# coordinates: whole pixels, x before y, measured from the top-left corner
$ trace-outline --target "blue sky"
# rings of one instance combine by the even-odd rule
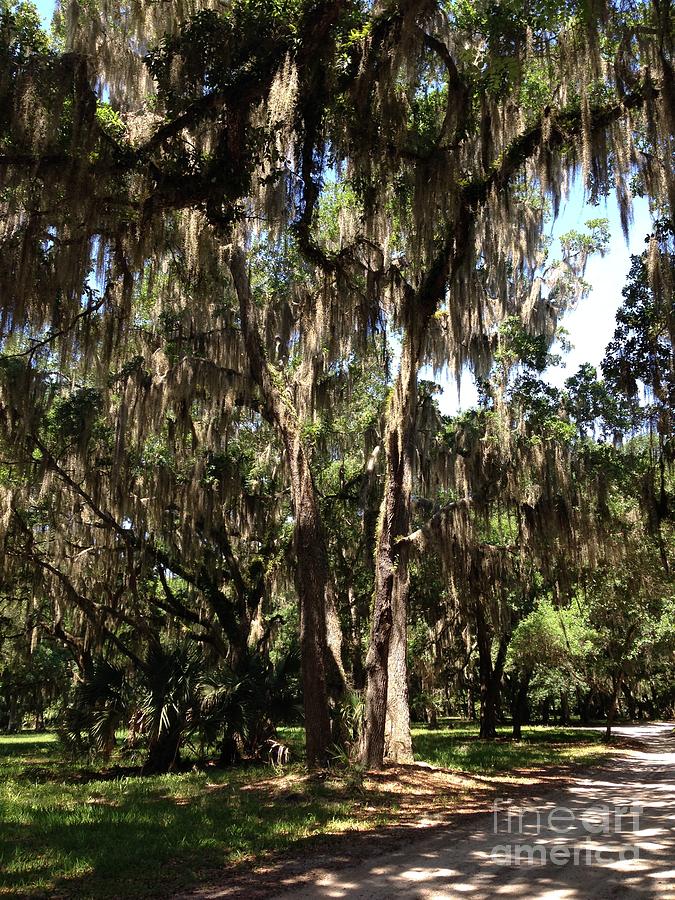
[[[584,203],[583,192],[577,183],[551,231],[554,238],[572,229],[582,230],[586,219],[606,216],[609,220],[611,237],[608,252],[602,257],[594,257],[589,262],[585,278],[592,287],[589,295],[564,317],[561,323],[567,330],[572,348],[564,360],[564,366],[550,371],[547,376],[550,383],[559,386],[585,362],[598,366],[614,330],[615,316],[630,267],[630,255],[641,251],[644,246],[644,239],[650,230],[650,220],[647,201],[639,199],[634,202],[634,218],[628,245],[623,238],[616,200],[613,195],[597,208]],[[440,407],[447,413],[474,405],[476,398],[475,386],[468,372],[462,379],[459,399],[454,379],[444,381]],[[34,0],[45,25],[49,25],[55,4],[53,0]]]
[[[55,5],[54,0],[33,0],[42,18],[43,24],[47,26],[49,25]]]
[[[566,369],[561,372],[559,378],[552,376],[551,382],[558,385],[584,361],[597,366],[604,355],[604,350],[614,331],[615,315],[622,298],[621,293],[626,282],[630,267],[630,256],[643,251],[645,238],[652,228],[647,200],[638,198],[633,203],[634,219],[627,244],[623,236],[616,199],[613,194],[605,204],[595,207],[585,204],[581,190],[577,190],[571,196],[554,227],[554,234],[561,234],[574,228],[581,230],[587,218],[608,217],[610,228],[609,250],[604,257],[594,256],[589,261],[585,278],[591,285],[591,294],[563,318],[562,325],[569,331],[573,349],[566,359]]]

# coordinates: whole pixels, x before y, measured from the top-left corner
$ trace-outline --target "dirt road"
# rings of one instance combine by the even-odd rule
[[[337,898],[380,898],[414,898],[418,900],[440,900],[460,898],[479,900],[500,896],[553,900],[579,900],[636,896],[675,900],[675,736],[671,725],[617,728],[616,733],[636,747],[590,774],[572,778],[565,789],[516,802],[499,804],[495,813],[475,817],[458,827],[435,829],[430,837],[418,839],[394,852],[372,857],[365,863],[331,872],[318,870],[312,884],[278,893],[278,900]]]

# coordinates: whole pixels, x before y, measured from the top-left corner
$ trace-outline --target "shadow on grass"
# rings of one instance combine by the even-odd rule
[[[292,799],[284,798],[282,803],[262,799],[258,792],[245,793],[236,783],[211,784],[202,776],[167,776],[132,782],[123,780],[98,784],[96,792],[66,785],[37,785],[20,799],[14,798],[13,809],[0,832],[0,883],[2,889],[24,897],[30,892],[45,896],[140,897],[153,894],[165,884],[175,890],[193,882],[195,870],[222,866],[246,857],[282,849],[311,832],[325,830],[348,811],[343,796],[323,795],[316,789],[305,790]]]
[[[137,898],[184,890],[197,881],[223,875],[223,870],[262,856],[284,862],[284,852],[292,848],[296,856],[326,844],[337,860],[373,851],[398,832],[410,834],[409,825],[442,806],[448,809],[461,799],[458,778],[434,781],[442,776],[402,770],[371,778],[367,788],[356,793],[335,780],[329,784],[305,778],[297,765],[280,776],[268,767],[227,770],[214,769],[143,778],[92,773],[64,761],[50,735],[39,741],[33,735],[27,740],[0,741],[0,895],[58,897]],[[564,761],[551,743],[551,734],[537,735],[521,744],[480,742],[471,727],[437,731],[417,730],[415,740],[418,756],[452,772],[485,772]],[[485,777],[485,789],[464,806],[465,811],[484,809],[493,787]],[[394,818],[405,825],[375,833],[371,830]],[[371,829],[368,834],[352,830],[357,827]],[[241,896],[255,896],[250,888]],[[297,745],[300,734],[291,735]]]

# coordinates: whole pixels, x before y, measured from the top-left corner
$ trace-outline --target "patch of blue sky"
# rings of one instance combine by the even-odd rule
[[[56,4],[55,5],[55,0],[34,0],[34,2],[42,21],[43,27],[49,28]]]

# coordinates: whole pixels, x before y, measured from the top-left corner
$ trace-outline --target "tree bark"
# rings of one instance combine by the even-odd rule
[[[343,641],[342,627],[339,618],[337,601],[328,559],[325,537],[322,537],[322,544],[325,554],[325,576],[326,580],[325,601],[326,645],[326,658],[327,682],[329,695],[337,704],[343,698],[347,685],[347,678],[342,657]],[[319,520],[319,527],[323,533],[322,522]]]
[[[291,466],[292,493],[295,516],[294,542],[296,557],[296,584],[300,607],[300,636],[307,761],[309,766],[321,766],[327,763],[331,737],[328,685],[326,666],[328,647],[326,623],[326,592],[328,581],[328,559],[323,546],[318,507],[316,503],[313,483],[303,453],[299,452]],[[296,451],[300,449],[294,441]]]
[[[366,659],[365,721],[361,749],[362,762],[370,768],[382,768],[386,750],[389,758],[396,762],[412,761],[408,703],[406,651],[409,582],[406,547],[398,544],[398,538],[407,535],[410,529],[410,510],[417,397],[417,372],[419,352],[419,339],[415,340],[412,330],[408,329],[403,343],[399,373],[389,403],[384,443],[385,459],[385,484],[378,525],[376,549],[374,603],[370,645]]]
[[[392,601],[392,624],[388,660],[388,676],[387,706],[385,724],[385,759],[397,763],[413,763],[413,757],[410,724],[407,658],[407,602],[409,590],[409,585],[407,577],[402,585],[403,579],[395,579]]]
[[[350,632],[351,646],[350,650],[351,670],[351,677],[354,688],[358,691],[362,690],[365,684],[365,674],[363,666],[363,652],[361,634],[361,614],[359,608],[359,600],[354,589],[353,585],[349,585],[348,592],[350,619]]]
[[[275,372],[267,359],[257,322],[250,287],[245,253],[239,248],[231,253],[230,267],[239,302],[242,334],[252,376],[259,389],[270,420],[275,424],[284,446],[290,471],[292,501],[294,514],[294,546],[296,558],[295,578],[300,608],[300,634],[307,762],[310,767],[326,765],[332,741],[328,694],[338,697],[345,688],[345,679],[341,656],[341,641],[325,536],[307,450],[302,439],[300,424],[291,398],[280,383],[279,373]]]
[[[141,771],[144,775],[153,774],[162,774],[176,769],[180,762],[180,749],[182,734],[180,727],[175,726],[151,742],[146,760]]]

